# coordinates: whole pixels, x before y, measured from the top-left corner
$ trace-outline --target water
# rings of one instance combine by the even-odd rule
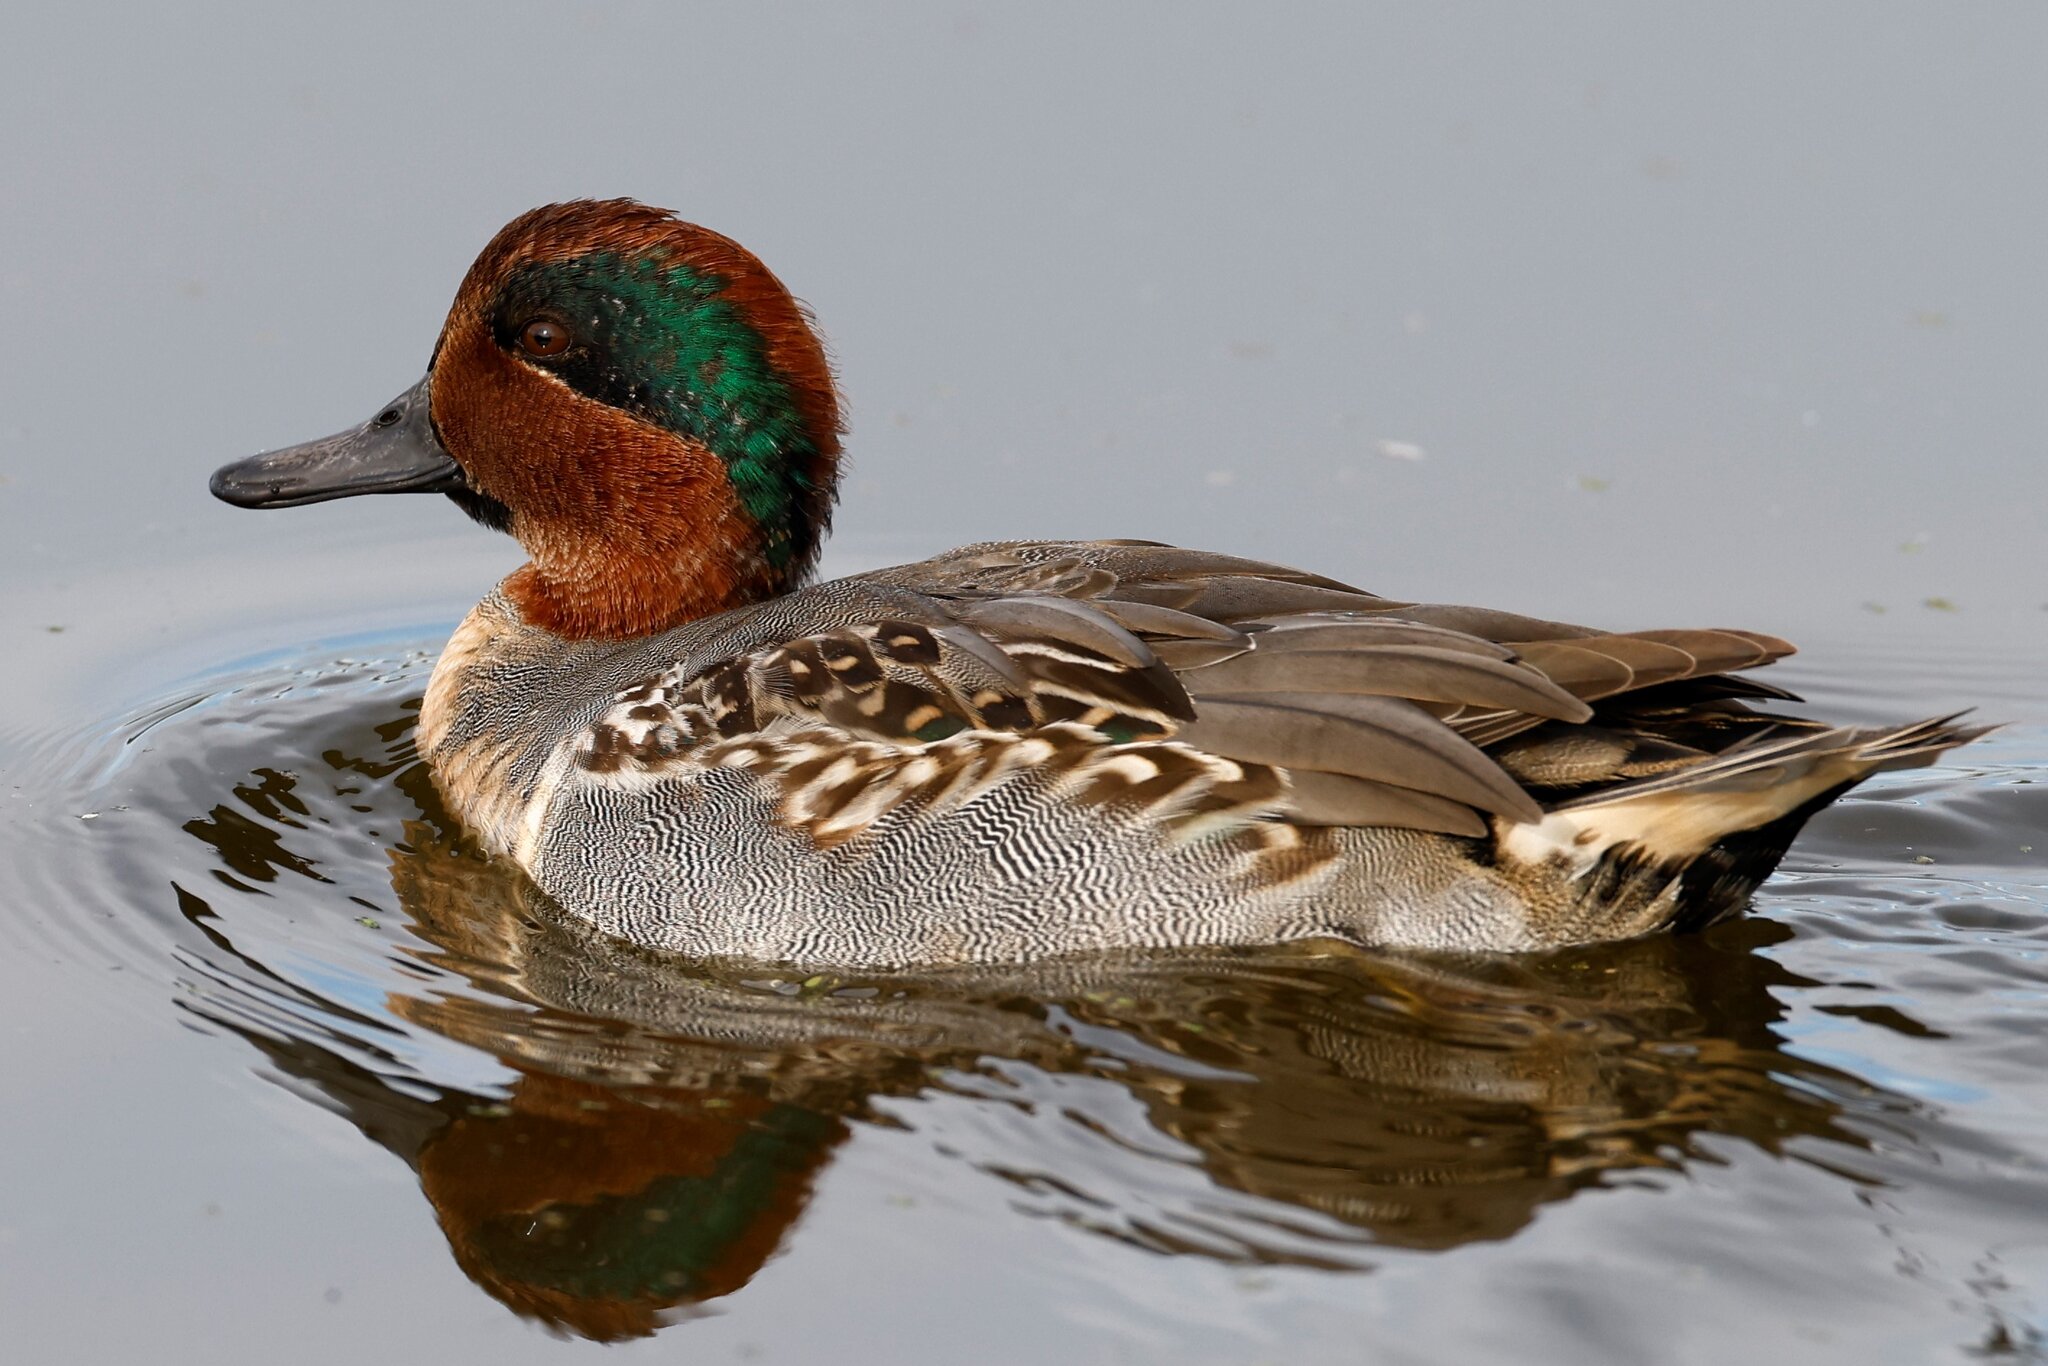
[[[1859,4],[1618,15],[1605,6],[1388,8],[1281,23],[1222,8],[1169,28],[1131,12],[928,9],[722,17],[651,8],[116,12],[84,27],[51,11],[6,20],[0,288],[16,325],[0,330],[0,1040],[0,1322],[12,1361],[546,1360],[611,1348],[720,1361],[2035,1361],[2048,1354],[2048,966],[2048,496],[2034,395],[2048,328],[2041,306],[2039,9],[1982,5],[1967,20]],[[841,573],[996,534],[1146,535],[1298,563],[1394,594],[1471,600],[1617,626],[1735,623],[1798,637],[1808,652],[1771,671],[1831,716],[1876,723],[1972,705],[2008,727],[1929,770],[1884,776],[1815,820],[1746,919],[1705,934],[1502,962],[1294,951],[1129,956],[1002,972],[789,980],[638,955],[579,931],[462,843],[412,754],[409,719],[446,630],[517,554],[434,500],[375,500],[259,517],[211,505],[203,477],[220,460],[358,419],[416,374],[460,269],[499,221],[547,197],[632,192],[741,235],[819,308],[853,394],[855,461],[828,570]]]
[[[548,1350],[491,1301],[565,1334],[610,1341],[666,1331],[804,1360],[806,1340],[879,1356],[906,1320],[1000,1360],[1038,1360],[1056,1342],[1092,1358],[1254,1359],[1277,1342],[1317,1360],[1365,1329],[1413,1359],[1464,1359],[1508,1348],[1631,1355],[1684,1327],[1693,1356],[1712,1359],[1718,1338],[1931,1356],[1939,1346],[2034,1352],[2048,1176],[2038,1024],[2047,936],[2048,725],[2018,725],[1926,772],[1887,776],[1818,819],[1748,920],[1702,935],[1501,961],[1290,951],[1098,958],[1011,971],[787,980],[648,956],[588,935],[468,846],[437,804],[409,737],[435,635],[400,631],[244,660],[178,682],[89,733],[49,737],[15,770],[6,975],[29,1075],[8,1112],[9,1147],[54,1183],[10,1196],[8,1241],[44,1360],[98,1336],[66,1310],[103,1292],[103,1250],[159,1286],[171,1249],[263,1293],[259,1315],[360,1345],[488,1342],[518,1360]],[[232,1352],[242,1332],[200,1328],[188,1347]]]

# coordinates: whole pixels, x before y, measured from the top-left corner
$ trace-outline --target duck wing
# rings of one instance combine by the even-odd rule
[[[1084,600],[1139,636],[1176,672],[1201,714],[1181,738],[1249,757],[1255,748],[1229,732],[1273,719],[1232,704],[1249,700],[1287,705],[1359,695],[1404,699],[1481,750],[1539,803],[1581,797],[1649,775],[1664,775],[1779,731],[1824,729],[1812,721],[1753,711],[1747,702],[1798,699],[1793,693],[1737,674],[1794,653],[1792,644],[1773,635],[1731,628],[1613,632],[1488,608],[1387,599],[1340,581],[1275,564],[1142,541],[1068,542],[982,543],[872,577],[938,592],[1058,594]],[[1351,819],[1318,803],[1329,823],[1402,823]],[[1475,809],[1520,816],[1522,811],[1473,802]]]
[[[1088,770],[1090,791],[1138,790],[1179,811],[1222,807],[1305,825],[1390,825],[1479,836],[1489,815],[1534,822],[1548,803],[1699,762],[1786,721],[1749,712],[1744,698],[1785,695],[1726,675],[1789,653],[1786,642],[1744,631],[1607,632],[1486,609],[1395,601],[1282,565],[1146,542],[994,542],[812,588],[720,622],[688,659],[627,689],[585,735],[578,757],[591,770],[669,763],[707,743],[740,745],[739,763],[843,769],[841,805],[919,755],[1012,752],[1026,733],[1058,742],[1031,760]],[[764,748],[748,741],[802,735]]]

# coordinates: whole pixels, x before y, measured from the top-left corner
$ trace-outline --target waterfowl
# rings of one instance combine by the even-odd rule
[[[734,241],[637,201],[547,205],[511,221],[463,279],[422,380],[357,429],[220,468],[211,490],[235,505],[277,508],[366,493],[439,492],[531,555],[466,617],[437,661],[420,708],[418,744],[452,812],[565,910],[633,943],[682,952],[845,968],[1009,961],[1128,946],[1247,944],[1328,936],[1367,945],[1514,952],[1702,926],[1739,911],[1811,814],[1875,771],[1920,765],[1979,734],[1946,717],[1880,730],[1836,727],[1764,709],[1792,695],[1743,674],[1792,652],[1778,637],[1736,629],[1607,632],[1480,608],[1396,601],[1293,568],[1144,541],[986,543],[829,583],[810,580],[833,503],[842,428],[832,374],[809,315],[765,265]]]

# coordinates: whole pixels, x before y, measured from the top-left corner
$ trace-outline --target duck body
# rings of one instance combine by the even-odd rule
[[[526,214],[497,237],[465,279],[425,380],[359,430],[223,468],[213,490],[229,502],[268,507],[364,492],[442,491],[480,521],[513,532],[534,557],[475,608],[447,645],[422,700],[418,742],[450,807],[493,854],[512,860],[567,911],[645,947],[812,966],[875,967],[1014,961],[1117,947],[1268,943],[1309,938],[1460,951],[1520,951],[1703,925],[1739,910],[1811,813],[1874,771],[1921,763],[1976,734],[1946,718],[1884,730],[1843,729],[1759,709],[1790,694],[1739,675],[1791,651],[1777,638],[1735,629],[1612,633],[1482,609],[1393,601],[1283,566],[1146,542],[1001,542],[820,584],[805,582],[827,519],[838,452],[837,397],[808,319],[764,267],[730,241],[629,201],[581,202]]]
[[[1952,728],[1865,732],[1759,720],[1725,727],[1733,756],[1677,788],[1701,812],[1735,798],[1708,826],[1671,818],[1672,789],[1626,756],[1666,753],[1646,715],[1619,731],[1502,710],[1509,697],[1576,716],[1583,710],[1525,657],[1583,664],[1608,688],[1625,658],[1642,666],[1646,686],[1629,711],[1684,714],[1688,681],[1705,717],[1751,715],[1723,693],[1750,690],[1708,669],[1782,654],[1774,638],[1724,631],[1612,636],[1487,610],[1390,603],[1282,568],[1151,544],[1023,542],[971,546],[931,560],[825,583],[633,641],[572,641],[526,623],[502,591],[481,602],[450,641],[423,700],[419,741],[447,800],[493,852],[517,862],[550,897],[612,935],[664,950],[820,966],[877,967],[1026,960],[1086,950],[1341,939],[1363,944],[1469,951],[1524,951],[1712,922],[1740,908],[1813,807],[1865,774],[1958,742]],[[1527,774],[1568,779],[1524,788],[1454,726],[1542,737],[1494,746]],[[1615,795],[1574,812],[1535,809],[1589,782]],[[1205,701],[1254,717],[1215,736],[1199,730]],[[1266,724],[1303,724],[1308,751]],[[1249,629],[1216,618],[1259,615]]]

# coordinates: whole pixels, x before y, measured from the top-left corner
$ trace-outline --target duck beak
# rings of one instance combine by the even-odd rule
[[[442,493],[463,491],[467,486],[462,470],[441,444],[430,420],[429,376],[393,400],[367,423],[326,438],[254,456],[222,467],[213,474],[209,487],[216,497],[240,507],[262,508],[295,506],[362,494],[414,492]]]

